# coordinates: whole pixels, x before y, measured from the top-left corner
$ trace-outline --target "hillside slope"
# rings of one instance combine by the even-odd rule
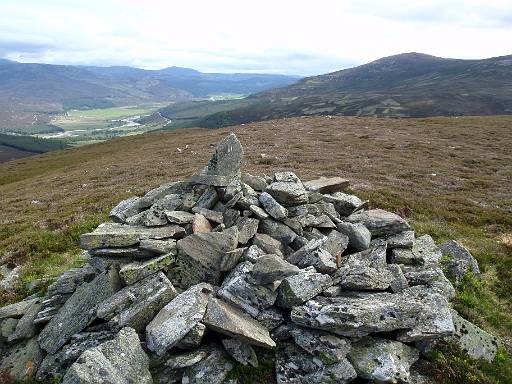
[[[413,117],[512,114],[512,56],[508,56],[479,60],[446,59],[418,53],[407,53],[384,58],[364,65],[323,75],[306,78],[290,86],[261,93],[251,97],[249,106],[211,116],[202,121],[201,126],[211,127],[284,117],[312,115],[384,116],[389,117]]]
[[[205,97],[212,93],[247,94],[287,85],[297,80],[297,78],[281,75],[249,74],[227,74],[203,73],[190,69],[173,67],[160,70],[146,70],[128,67],[103,67],[31,64],[20,63],[7,60],[0,60],[0,129],[37,125],[43,125],[48,122],[52,114],[68,109],[99,108],[157,102],[170,102],[174,100],[183,100],[195,97]]]
[[[429,233],[439,242],[454,238],[465,245],[479,261],[483,278],[480,282],[469,279],[459,286],[455,307],[465,317],[501,337],[510,352],[512,335],[512,190],[512,155],[508,149],[512,146],[512,116],[414,119],[385,119],[342,117],[317,117],[276,120],[217,130],[186,129],[114,139],[103,143],[53,152],[0,165],[0,254],[3,260],[23,265],[23,278],[25,282],[41,277],[56,276],[62,271],[82,262],[78,243],[79,235],[89,231],[106,219],[109,210],[121,199],[144,192],[168,181],[181,179],[196,171],[212,155],[213,145],[233,130],[244,145],[244,170],[254,174],[268,173],[272,170],[294,169],[303,180],[324,176],[340,175],[351,180],[353,190],[359,195],[369,199],[372,205],[393,211],[407,217],[418,234]],[[429,376],[439,383],[485,384],[510,382],[512,377],[510,361],[503,352],[493,365],[485,365],[449,351],[437,354],[428,369]]]

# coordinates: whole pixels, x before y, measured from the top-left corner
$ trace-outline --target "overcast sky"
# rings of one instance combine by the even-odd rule
[[[443,57],[466,58],[482,58],[512,54],[512,0],[308,0],[260,0],[254,1],[228,0],[0,0],[0,57],[26,62],[40,62],[56,64],[125,65],[153,69],[174,66],[190,67],[207,72],[261,72],[306,75],[323,73],[357,65],[397,53],[417,51]]]

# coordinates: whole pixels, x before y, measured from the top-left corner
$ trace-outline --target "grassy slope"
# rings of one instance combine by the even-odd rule
[[[463,315],[482,327],[498,335],[510,349],[512,337],[512,166],[512,144],[511,117],[442,118],[397,120],[364,118],[298,118],[263,122],[217,130],[188,129],[121,138],[90,146],[45,154],[0,165],[0,253],[25,266],[24,280],[55,275],[79,262],[78,236],[106,219],[109,209],[120,199],[143,192],[169,180],[182,179],[202,167],[211,155],[210,143],[215,143],[228,132],[234,131],[242,141],[246,152],[244,170],[259,174],[281,169],[294,169],[303,180],[320,176],[341,175],[350,179],[355,193],[371,200],[372,204],[406,215],[418,233],[429,233],[439,241],[451,238],[462,241],[479,261],[484,278],[480,283],[469,279],[459,290],[455,306]],[[441,382],[454,383],[511,382],[510,361],[502,354],[496,364],[486,368],[454,353],[446,353],[438,356],[428,368]]]

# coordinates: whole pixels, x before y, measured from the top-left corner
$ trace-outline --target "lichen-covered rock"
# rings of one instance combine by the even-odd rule
[[[213,291],[213,287],[208,284],[203,283],[192,287],[174,298],[171,302],[164,306],[160,311],[146,327],[147,345],[149,349],[159,355],[161,355],[176,344],[188,334],[198,323],[202,321],[205,313],[209,297]]]
[[[49,354],[43,359],[37,372],[37,379],[43,382],[48,382],[63,377],[69,368],[84,351],[97,346],[105,341],[110,340],[117,334],[109,331],[102,331],[100,332],[84,332],[73,335],[69,343],[67,344],[60,350],[54,354]]]
[[[97,312],[97,317],[108,321],[117,328],[129,327],[133,328],[137,331],[142,331],[145,327],[164,306],[178,294],[175,288],[163,273],[160,272],[149,276],[139,281],[132,285],[125,287],[98,305]]]
[[[345,190],[349,185],[349,180],[339,177],[321,177],[321,178],[309,181],[304,183],[304,187],[308,190],[324,194],[335,193]]]
[[[170,253],[174,255],[177,253],[176,240],[174,239],[159,240],[151,239],[144,239],[140,241],[139,248],[157,254],[168,254]]]
[[[265,189],[265,192],[269,193],[276,201],[285,206],[303,204],[308,202],[308,194],[302,183],[300,181],[295,175],[290,172],[289,173],[293,175],[288,178],[278,178],[273,182]],[[280,181],[285,180],[287,181]]]
[[[384,383],[409,383],[409,371],[412,364],[418,360],[419,355],[419,351],[400,342],[385,339],[369,337],[365,337],[360,341],[353,344],[348,356],[359,376],[366,379]]]
[[[225,278],[221,287],[218,292],[218,296],[222,298],[226,301],[240,308],[253,317],[257,317],[261,310],[271,307],[275,302],[277,295],[276,291],[267,286],[257,284],[252,275],[253,266],[251,262],[242,262]]]
[[[49,353],[54,353],[58,350],[75,334],[81,331],[95,319],[96,315],[96,310],[99,304],[113,295],[120,289],[120,282],[118,274],[114,269],[100,274],[90,283],[84,283],[76,289],[76,290],[54,317],[50,321],[41,332],[38,338],[39,346]]]
[[[252,188],[257,191],[262,191],[267,187],[267,183],[265,179],[265,178],[258,176],[252,175],[248,173],[243,173],[242,176],[242,182],[248,185]]]
[[[192,222],[194,218],[194,214],[184,211],[165,211],[165,214],[167,218],[170,223],[180,224],[180,225],[192,223]]]
[[[285,218],[288,214],[287,209],[280,204],[267,192],[263,192],[259,197],[259,201],[267,213],[268,212],[275,220],[281,220]]]
[[[285,245],[291,244],[297,236],[297,235],[291,228],[284,224],[271,219],[265,219],[260,221],[258,232],[269,235],[278,240]]]
[[[443,296],[420,287],[410,287],[398,293],[356,293],[333,297],[324,297],[318,296],[302,305],[293,308],[291,314],[292,321],[299,325],[329,331],[342,336],[357,337],[363,336],[376,332],[388,332],[401,329],[399,337],[401,341],[413,341],[421,339],[428,339],[439,338],[452,335],[454,330],[449,304]]]
[[[266,254],[275,254],[283,257],[284,252],[284,248],[281,242],[266,234],[256,233],[253,239],[253,244],[260,248]]]
[[[143,209],[141,206],[141,198],[137,196],[133,196],[120,202],[110,211],[109,216],[114,222],[122,223],[126,222],[126,219],[135,215],[139,213]]]
[[[332,284],[332,278],[328,275],[318,273],[313,269],[312,271],[306,270],[298,274],[285,278],[281,283],[278,291],[277,304],[284,308],[290,308],[299,305],[316,296]]]
[[[23,316],[34,303],[35,303],[41,300],[36,297],[32,298],[28,298],[19,302],[8,305],[0,308],[0,320],[6,318],[12,317],[13,318],[18,318]]]
[[[198,362],[185,369],[181,383],[184,384],[222,384],[231,370],[234,368],[234,364],[230,361],[228,357],[221,347],[212,345],[207,350],[207,354]]]
[[[40,349],[36,337],[10,346],[3,352],[1,361],[0,362],[0,379],[4,379],[7,383],[12,382],[22,382],[33,378],[39,367],[44,357],[44,351]]]
[[[366,211],[360,212],[350,215],[346,220],[353,223],[357,223],[358,222],[364,225],[371,233],[373,237],[386,236],[393,235],[410,229],[409,224],[401,217],[393,213],[380,209],[373,209]]]
[[[337,262],[336,258],[323,248],[319,248],[312,252],[309,253],[298,262],[297,261],[296,265],[301,268],[313,267],[317,270],[322,273],[331,274],[337,271]]]
[[[215,331],[241,340],[250,344],[268,348],[272,348],[276,346],[275,342],[271,339],[268,330],[252,318],[245,314],[241,311],[220,300],[210,297],[208,304],[206,313],[203,322],[209,328]]]
[[[290,333],[295,343],[309,353],[319,358],[323,364],[331,364],[341,362],[344,360],[351,347],[350,340],[322,331],[296,327],[291,327]]]
[[[174,255],[170,253],[168,254],[157,257],[144,261],[138,261],[131,263],[126,264],[120,269],[119,274],[125,284],[131,285],[144,278],[165,269],[174,262]]]
[[[359,223],[342,222],[337,224],[337,229],[339,232],[348,236],[350,246],[359,251],[362,251],[369,248],[371,241],[371,233],[363,224]]]
[[[474,276],[478,277],[480,274],[478,263],[468,250],[459,243],[453,240],[451,240],[444,243],[439,247],[443,257],[441,261],[444,268],[448,269],[448,273],[452,275],[455,279],[456,284],[460,284],[464,277],[468,272],[472,272]]]
[[[294,384],[317,383],[322,384],[335,383],[343,384],[351,382],[356,376],[356,372],[350,363],[344,358],[339,362],[331,364],[325,364],[318,358],[314,358],[304,350],[292,343],[285,343],[282,347],[278,349],[276,356],[276,379],[278,384]]]
[[[242,217],[238,219],[236,224],[239,232],[238,240],[240,244],[247,244],[253,237],[257,232],[259,224],[259,220],[251,218]]]
[[[391,262],[399,264],[412,264],[428,266],[431,265],[437,265],[442,256],[440,249],[439,249],[430,235],[424,235],[416,239],[411,249],[393,249],[390,258]]]
[[[21,340],[31,338],[36,335],[39,327],[33,323],[42,307],[42,304],[39,302],[35,302],[28,308],[26,312],[17,323],[14,332],[8,337],[8,341],[12,342]]]
[[[264,255],[257,259],[252,269],[252,274],[253,278],[257,283],[265,285],[265,284],[269,284],[277,280],[281,280],[289,276],[299,273],[299,267],[289,263],[277,255]]]
[[[336,210],[340,215],[345,217],[350,215],[359,208],[363,205],[363,201],[355,195],[348,194],[341,192],[337,192],[330,195],[325,195],[324,200],[333,204]]]
[[[149,369],[149,359],[142,348],[137,333],[132,329],[127,327],[122,329],[114,339],[103,343],[96,347],[86,350],[69,369],[63,379],[63,384],[109,383],[122,384],[128,383],[139,384],[152,384],[153,382]]]
[[[254,367],[258,367],[258,361],[257,356],[254,350],[250,345],[243,342],[237,339],[230,338],[232,339],[223,339],[222,343],[225,349],[231,357],[239,363],[245,365],[250,365]]]
[[[461,349],[474,359],[482,359],[492,362],[498,350],[498,339],[460,316],[456,311],[452,310],[453,321],[455,329],[455,332],[453,336],[450,340],[454,341]]]

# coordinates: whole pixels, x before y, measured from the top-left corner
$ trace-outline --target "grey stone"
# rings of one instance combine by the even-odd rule
[[[177,188],[180,188],[180,184],[183,184],[183,182],[171,182],[160,186],[147,192],[144,196],[141,197],[139,204],[141,208],[147,208],[154,204],[154,203],[167,195],[171,194],[176,192]]]
[[[278,182],[300,182],[300,180],[296,175],[295,173],[288,171],[278,171],[273,174],[273,176],[272,180]]]
[[[175,354],[168,356],[166,356],[166,360],[164,364],[168,367],[172,369],[180,369],[189,367],[201,361],[207,356],[210,351],[210,349],[206,347],[203,347],[196,350],[179,354]]]
[[[323,236],[318,239],[314,239],[310,241],[305,245],[290,255],[286,258],[288,262],[298,265],[302,260],[315,251],[326,244],[329,238]]]
[[[209,328],[215,331],[241,340],[250,344],[268,348],[272,348],[276,346],[275,342],[271,339],[267,329],[252,318],[242,312],[238,309],[226,303],[212,297],[210,297],[208,304],[206,313],[203,322]]]
[[[298,262],[296,264],[299,268],[313,267],[317,270],[322,273],[331,274],[337,271],[337,267],[336,258],[324,249],[323,248],[319,248],[312,252],[309,253]]]
[[[110,247],[126,247],[136,245],[143,239],[157,239],[178,238],[184,235],[184,229],[176,225],[171,225],[155,228],[149,228],[132,226],[116,223],[102,223],[93,232],[81,235],[80,240],[80,244],[83,249],[90,249]]]
[[[120,223],[124,223],[128,217],[131,217],[140,213],[141,209],[140,202],[140,197],[134,196],[120,202],[110,211],[109,216],[113,221]]]
[[[146,221],[149,210],[146,210],[134,215],[126,218],[124,222],[126,224],[134,226],[139,226],[143,225]]]
[[[310,191],[317,192],[324,194],[334,193],[345,190],[350,184],[349,180],[339,177],[321,177],[321,178],[309,181],[304,183],[305,188]]]
[[[118,328],[129,326],[141,332],[145,327],[153,318],[167,303],[178,295],[178,293],[172,284],[162,272],[158,272],[122,289],[102,302],[97,309],[97,317],[109,321]]]
[[[201,196],[196,203],[194,207],[195,208],[201,208],[210,209],[215,206],[215,204],[219,201],[219,197],[215,188],[213,187],[208,187]]]
[[[240,195],[242,192],[241,196],[243,196],[242,187],[242,185],[239,179],[236,179],[232,181],[224,188],[221,201],[226,204],[227,202],[231,200],[236,196]]]
[[[18,319],[12,318],[7,318],[0,321],[0,341],[8,340],[8,339],[14,332],[19,321]]]
[[[4,379],[6,383],[15,382],[23,382],[31,380],[37,371],[44,357],[44,353],[40,348],[35,337],[12,345],[5,351],[0,362],[0,372],[2,372],[0,379]]]
[[[334,205],[331,203],[320,201],[319,202],[299,205],[290,207],[289,206],[288,211],[289,217],[297,217],[309,215],[315,216],[319,216],[325,214],[331,218],[336,218],[340,215],[336,211]]]
[[[119,277],[117,271],[111,270],[111,271],[99,274],[92,282],[82,284],[65,303],[59,311],[50,321],[41,332],[38,338],[39,346],[49,353],[54,353],[58,350],[75,334],[81,331],[95,319],[97,306],[104,300],[108,298],[118,291],[120,287]]]
[[[353,344],[348,356],[355,369],[360,377],[381,383],[409,383],[409,371],[412,364],[418,360],[419,356],[419,352],[415,349],[396,341],[378,338],[367,337]]]
[[[253,238],[253,244],[260,248],[264,253],[269,254],[276,254],[283,257],[284,250],[283,246],[281,242],[266,234],[257,233]]]
[[[284,308],[291,308],[295,306],[300,305],[319,294],[332,284],[330,276],[319,273],[306,271],[295,275],[287,277],[282,281],[278,291],[277,304]]]
[[[224,220],[223,214],[224,213],[213,210],[205,208],[194,206],[196,207],[192,208],[192,212],[197,213],[202,215],[207,219],[215,223],[222,224]]]
[[[257,317],[261,311],[270,307],[275,303],[277,296],[277,292],[269,287],[262,285],[256,283],[252,276],[253,264],[247,261],[239,264],[224,280],[221,287],[218,292],[218,296],[222,298],[226,301],[240,308],[252,316]]]
[[[159,240],[149,239],[145,239],[140,241],[139,248],[157,254],[171,254],[176,255],[177,252],[176,241],[175,239]]]
[[[49,382],[63,377],[69,368],[80,356],[84,352],[89,349],[97,346],[105,341],[110,340],[115,336],[115,333],[107,331],[103,331],[101,332],[87,332],[79,333],[73,336],[68,344],[67,344],[60,350],[54,354],[49,354],[45,356],[38,369],[36,378],[43,382]]]
[[[174,262],[174,254],[167,254],[158,257],[143,261],[137,261],[132,263],[126,264],[120,269],[119,274],[125,284],[130,285],[148,276],[156,273],[167,268],[168,266]]]
[[[165,214],[167,218],[170,223],[175,223],[181,225],[185,224],[192,223],[194,216],[192,213],[184,211],[165,211]]]
[[[177,210],[182,208],[184,202],[181,195],[177,194],[169,194],[156,201],[146,212],[145,219],[143,223],[146,227],[162,226],[167,224],[167,218],[164,211],[172,211]]]
[[[222,232],[196,233],[188,236],[178,241],[177,244],[178,250],[203,266],[215,270],[219,270],[221,264],[226,252],[233,251],[236,249],[238,242],[238,230],[235,228],[231,228]]]
[[[69,369],[63,379],[63,384],[88,383],[145,384],[150,384],[154,382],[149,371],[149,359],[142,348],[137,333],[132,329],[127,327],[122,329],[114,339],[103,343],[96,347],[86,350]]]
[[[258,232],[269,235],[283,243],[284,245],[288,245],[292,243],[297,236],[297,235],[291,228],[286,225],[271,219],[265,219],[260,222]]]
[[[455,329],[455,334],[449,339],[455,342],[461,349],[474,359],[483,359],[492,362],[496,354],[499,346],[497,338],[490,334],[458,315],[456,311],[452,310],[452,316]]]
[[[357,376],[355,370],[345,357],[339,362],[332,364],[325,364],[317,357],[312,357],[309,353],[292,343],[284,343],[282,347],[277,351],[276,358],[276,380],[278,384],[294,384],[317,383],[325,384],[332,383],[343,384],[351,382]]]
[[[282,313],[278,308],[274,307],[269,307],[271,308],[261,310],[257,316],[256,319],[259,323],[266,327],[269,331],[281,325],[285,321],[284,317]]]
[[[177,296],[160,311],[146,327],[147,347],[158,355],[161,355],[176,344],[188,334],[198,323],[202,321],[205,313],[209,297],[213,291],[213,287],[208,284],[203,283],[194,286]]]
[[[248,218],[242,217],[238,219],[237,224],[236,223],[239,233],[238,240],[240,244],[247,244],[253,237],[257,232],[259,224],[259,220],[252,218]]]
[[[11,342],[31,338],[37,334],[38,328],[34,321],[36,318],[42,307],[42,303],[36,302],[29,307],[26,312],[23,316],[17,323],[16,327],[13,333],[8,337],[8,341]]]
[[[251,205],[249,208],[250,211],[254,213],[254,215],[260,219],[266,219],[270,217],[270,216],[265,210],[260,207],[255,205]]]
[[[175,346],[182,349],[194,349],[199,347],[200,345],[206,330],[206,326],[201,323],[197,323]]]
[[[0,279],[0,291],[14,291],[20,283],[21,273],[21,266],[17,266],[9,267],[5,264],[0,266],[0,274],[3,278]]]
[[[412,249],[415,239],[415,235],[414,231],[404,231],[397,234],[382,238],[374,239],[377,241],[381,241],[386,243],[388,249],[403,248],[408,249]]]
[[[181,384],[223,384],[229,372],[234,368],[233,364],[228,358],[225,352],[219,347],[213,346],[209,348],[207,356],[205,357],[195,364],[185,369]]]
[[[366,249],[370,246],[371,238],[371,233],[364,225],[360,223],[355,223],[343,222],[337,224],[337,230],[341,233],[346,235],[349,239],[349,244],[358,251],[362,251]]]
[[[118,259],[116,260],[125,259],[127,262],[130,259],[145,259],[157,256],[154,252],[143,249],[136,246],[131,247],[101,248],[92,249],[88,251],[92,258],[98,257],[109,258]],[[118,264],[117,262],[114,264]]]
[[[401,217],[393,213],[379,209],[370,210],[350,215],[346,220],[353,223],[362,223],[371,233],[373,237],[386,236],[393,235],[405,231],[410,230],[409,224]]]
[[[327,241],[322,247],[332,255],[336,257],[341,256],[348,246],[349,242],[349,238],[347,235],[343,234],[336,230],[331,230],[327,236]]]
[[[444,275],[443,271],[438,267],[434,265],[425,267],[421,266],[402,265],[400,266],[407,281],[410,286],[414,286],[425,285],[444,296],[449,300],[453,299],[455,296],[455,290],[451,283]]]
[[[240,210],[250,210],[251,205],[252,206],[259,206],[260,204],[257,196],[243,196],[237,201],[236,206],[236,208]]]
[[[219,270],[223,272],[228,272],[232,270],[239,262],[242,257],[243,253],[244,255],[245,248],[238,248],[234,250],[226,252],[220,263]]]
[[[5,306],[0,308],[0,320],[6,318],[10,317],[17,318],[22,317],[28,310],[32,305],[40,300],[39,298],[32,298],[30,299],[26,299],[22,301]]]
[[[437,265],[442,256],[440,249],[437,246],[432,238],[428,235],[423,235],[415,240],[412,249],[393,249],[390,258],[391,262],[399,264],[412,264],[428,266]]]
[[[281,280],[289,276],[299,273],[300,269],[296,266],[287,262],[279,256],[270,254],[269,255],[265,255],[258,258],[255,263],[252,271],[252,275],[255,281],[260,284],[269,284],[277,280]]]
[[[229,208],[224,211],[224,223],[227,228],[231,227],[236,225],[241,215],[239,210]]]
[[[290,205],[296,205],[303,204],[308,202],[308,194],[302,183],[299,181],[290,182],[286,181],[273,181],[265,190],[265,192],[268,192],[276,201],[285,206]]]
[[[252,263],[256,262],[257,259],[262,256],[266,254],[262,249],[255,245],[252,245],[249,247],[244,251],[243,258],[244,261],[249,261]]]
[[[259,200],[263,207],[274,219],[279,220],[286,218],[287,214],[287,209],[280,204],[267,192],[260,193]]]
[[[234,208],[237,203],[243,198],[244,198],[243,194],[240,190],[235,196],[225,203],[225,207],[228,208]],[[251,205],[250,203],[246,206],[250,206]]]
[[[292,321],[303,326],[329,331],[339,335],[353,337],[360,337],[376,332],[388,332],[396,330],[402,330],[398,337],[402,341],[414,341],[424,339],[433,339],[452,335],[454,330],[449,305],[446,299],[442,296],[419,287],[410,287],[398,293],[356,293],[333,297],[324,297],[318,296],[302,305],[292,308],[291,317]]]
[[[460,284],[464,277],[468,272],[472,272],[473,276],[479,277],[480,273],[477,261],[470,253],[468,250],[459,243],[453,240],[451,240],[444,243],[439,247],[442,254],[445,257],[441,260],[442,264],[455,279],[456,284]]]
[[[336,210],[340,215],[345,217],[350,215],[360,208],[363,203],[361,199],[354,195],[348,194],[341,192],[337,192],[330,195],[325,195],[324,200],[333,204]]]
[[[297,327],[293,327],[289,330],[291,335],[296,344],[312,355],[318,357],[322,362],[322,363],[327,365],[343,361],[350,350],[351,344],[348,339],[342,338],[324,331],[315,330]]]
[[[242,182],[248,185],[252,188],[257,191],[262,191],[267,187],[267,183],[265,179],[265,178],[259,176],[255,176],[248,173],[242,173],[242,179],[241,177]]]
[[[225,349],[232,358],[236,361],[246,366],[250,365],[254,367],[258,367],[258,361],[257,356],[254,350],[250,345],[243,342],[237,339],[230,338],[232,339],[223,339],[222,343]]]

